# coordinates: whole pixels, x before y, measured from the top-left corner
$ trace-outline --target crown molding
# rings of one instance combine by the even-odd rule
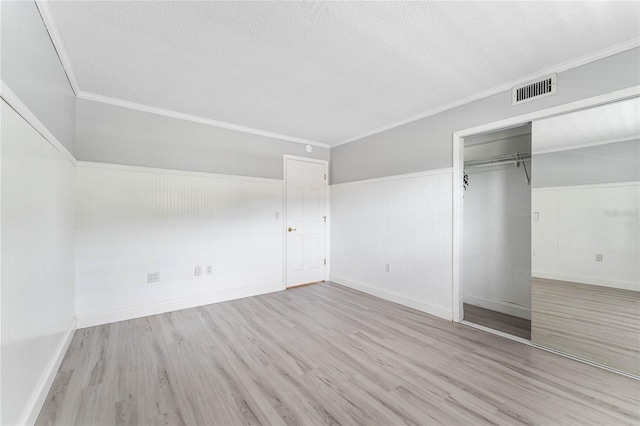
[[[552,73],[558,73],[590,63],[640,46],[640,36],[609,47],[534,73],[512,82],[501,85],[481,92],[454,102],[446,104],[442,106],[375,129],[331,145],[332,148],[342,145],[398,127],[478,100],[494,95],[507,90],[511,90],[512,87],[532,81]]]
[[[38,118],[29,108],[10,88],[4,81],[0,80],[0,97],[26,121],[30,125],[51,145],[64,157],[75,166],[77,162],[74,156],[53,134]]]
[[[329,149],[329,144],[314,141],[243,126],[178,112],[100,95],[82,91],[72,67],[71,62],[59,29],[55,22],[50,8],[49,1],[36,0],[36,4],[49,35],[67,76],[72,89],[77,97],[80,98],[113,105],[141,111],[194,122],[251,134],[324,148]]]
[[[53,46],[56,51],[73,91],[76,95],[81,92],[80,86],[71,66],[71,62],[61,35],[60,31],[53,18],[51,10],[49,5],[49,1],[36,0],[35,4],[38,10],[51,39]]]
[[[104,96],[82,91],[72,68],[71,63],[59,30],[53,18],[48,1],[36,0],[35,2],[65,71],[71,86],[77,97],[136,110],[199,123],[261,136],[310,145],[329,149],[365,138],[457,107],[491,96],[552,73],[558,73],[590,63],[640,46],[640,36],[628,40],[537,72],[511,82],[478,93],[470,96],[377,128],[339,142],[327,144],[301,138],[266,131],[192,115]]]
[[[81,91],[77,95],[78,98],[126,108],[154,114],[208,125],[221,128],[282,140],[325,148],[331,148],[328,144],[291,136],[279,134],[267,131],[219,121],[165,109],[109,97]]]

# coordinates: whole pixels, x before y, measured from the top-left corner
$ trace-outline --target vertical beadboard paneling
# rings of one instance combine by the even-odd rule
[[[452,287],[452,177],[450,168],[436,171],[331,186],[331,279],[336,282],[446,318],[451,320]],[[391,272],[385,272],[385,264],[389,264]]]
[[[1,333],[0,342],[2,411],[0,423],[6,425],[34,421],[33,413],[38,411],[57,369],[56,358],[64,348],[74,323],[74,217],[75,167],[7,104],[2,101],[1,138],[1,264]]]
[[[283,211],[282,180],[235,177],[132,167],[80,163],[78,170],[77,239],[77,282],[76,309],[80,327],[209,303],[221,300],[283,289],[282,256],[283,252],[282,221],[275,213]],[[147,272],[160,272],[160,283],[147,283]],[[213,265],[213,275],[206,275],[206,265]],[[195,276],[195,268],[202,265],[202,276]]]
[[[532,210],[538,214],[539,220],[533,221],[532,233],[533,251],[532,274],[537,277],[605,286],[638,291],[640,287],[640,240],[640,181],[618,183],[538,188],[532,190]],[[595,261],[596,254],[604,256],[602,261]]]

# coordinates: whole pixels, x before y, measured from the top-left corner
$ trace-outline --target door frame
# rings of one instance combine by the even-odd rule
[[[330,225],[329,174],[329,161],[287,154],[283,154],[283,224],[282,228],[283,242],[283,286],[285,291],[287,287],[287,223],[287,160],[294,160],[307,162],[324,165],[326,169],[327,178],[324,185],[325,213],[327,217],[324,229],[324,254],[326,261],[324,273],[324,281],[328,280],[330,267]]]
[[[453,176],[452,183],[453,199],[452,220],[453,224],[452,265],[452,321],[460,322],[464,319],[463,304],[462,260],[463,246],[463,198],[462,177],[464,161],[464,138],[470,136],[502,129],[519,126],[537,120],[576,111],[640,96],[640,85],[592,97],[525,114],[469,128],[454,132],[452,136],[453,160]]]

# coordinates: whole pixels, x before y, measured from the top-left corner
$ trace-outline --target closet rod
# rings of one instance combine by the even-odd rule
[[[527,160],[531,159],[531,153],[516,153],[512,154],[509,154],[493,156],[481,159],[465,161],[463,166],[466,168],[504,164],[514,163],[518,164],[520,161]]]

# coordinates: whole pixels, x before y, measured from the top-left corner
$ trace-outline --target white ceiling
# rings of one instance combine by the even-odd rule
[[[532,122],[533,136],[532,146],[534,154],[544,153],[612,143],[640,139],[640,97],[577,111]]]
[[[615,45],[640,37],[640,2],[214,2],[52,2],[47,5],[55,27],[52,32],[81,91],[269,132],[334,145],[444,107]]]
[[[520,137],[528,136],[530,140],[531,130],[531,123],[524,124],[512,127],[489,132],[470,136],[464,138],[464,148],[472,146],[504,141]]]

